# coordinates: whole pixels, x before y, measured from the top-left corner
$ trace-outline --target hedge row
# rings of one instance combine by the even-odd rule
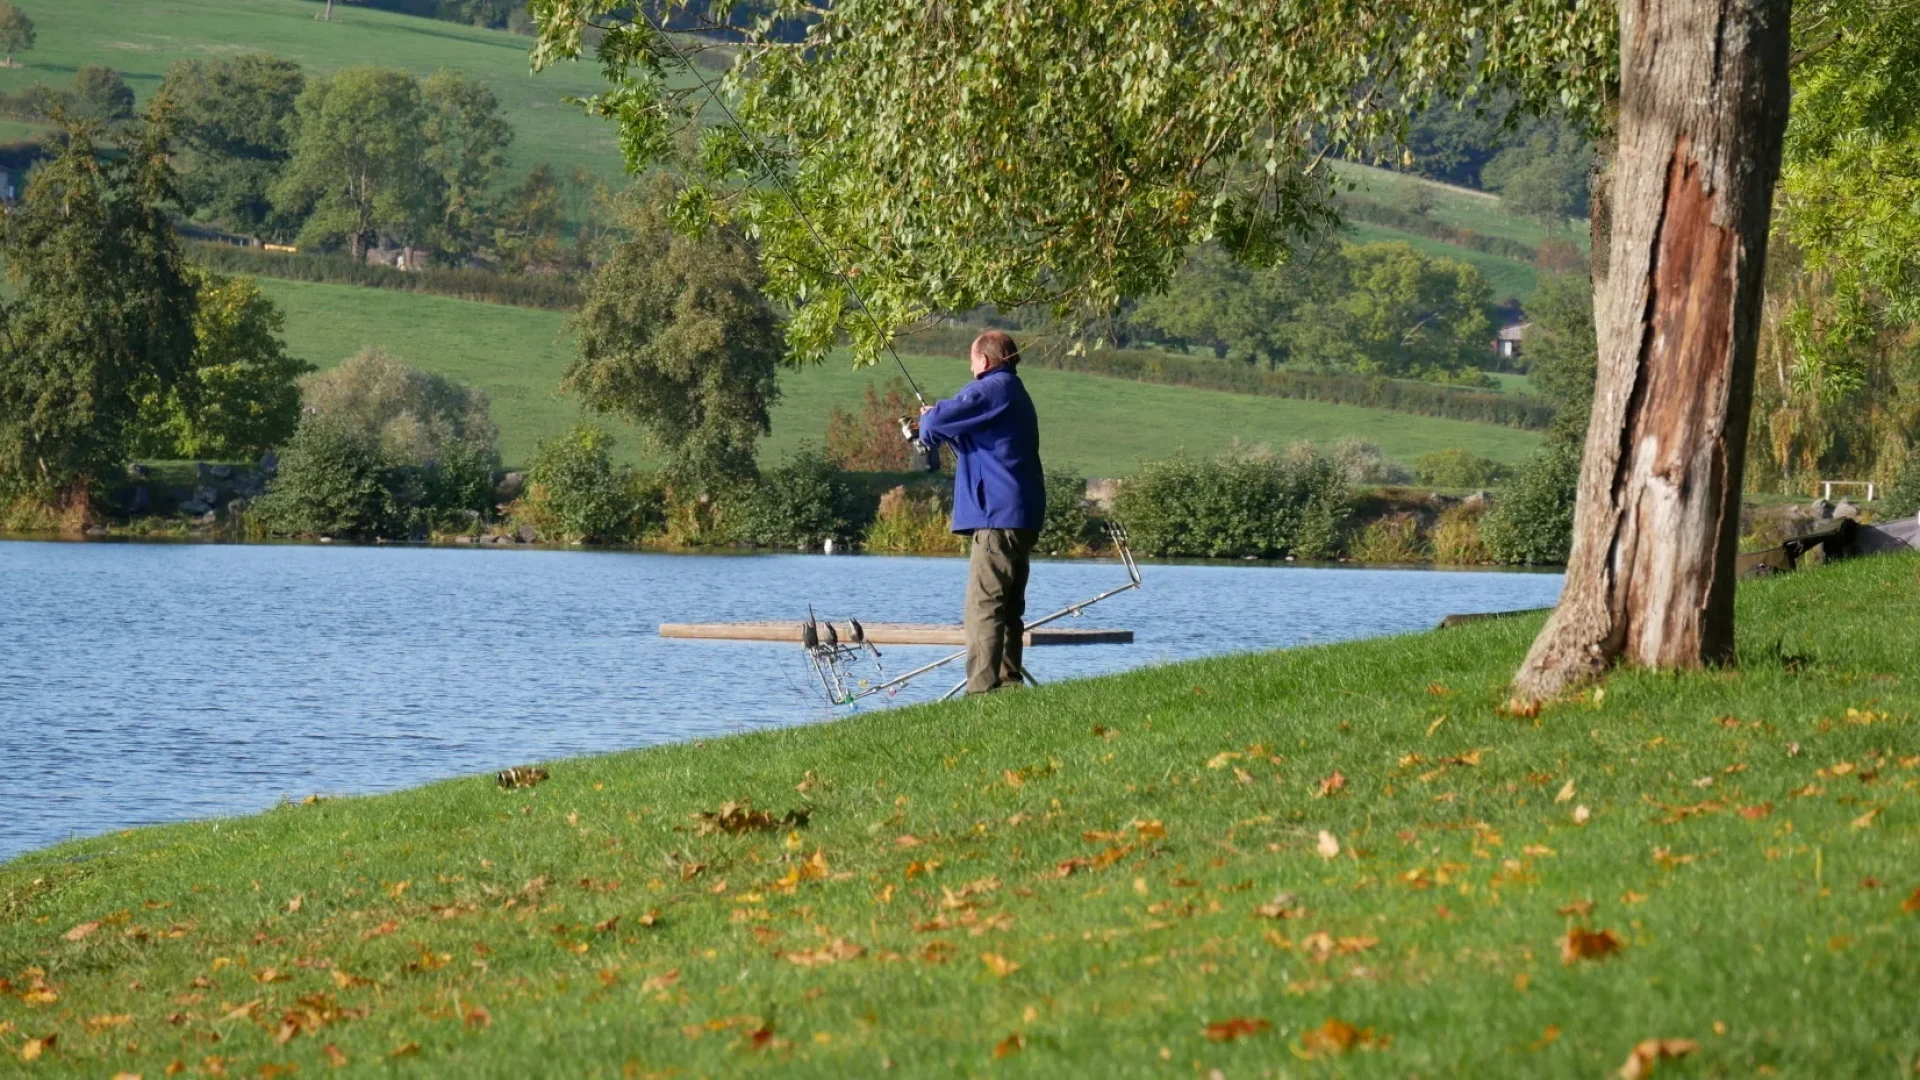
[[[1266,369],[1236,361],[1134,349],[1096,349],[1076,356],[1056,348],[1032,348],[1023,353],[1024,366],[1079,372],[1143,382],[1217,390],[1227,392],[1361,406],[1448,419],[1493,424],[1526,430],[1546,430],[1554,416],[1552,406],[1524,396],[1412,381],[1348,374]],[[975,332],[970,328],[944,327],[917,333],[901,342],[904,350],[936,355],[965,355]]]
[[[583,293],[577,283],[554,275],[508,274],[482,269],[429,267],[415,271],[404,271],[389,266],[357,262],[346,256],[275,252],[217,242],[188,240],[184,245],[191,258],[213,270],[224,273],[435,294],[459,299],[548,310],[572,310],[580,305]]]

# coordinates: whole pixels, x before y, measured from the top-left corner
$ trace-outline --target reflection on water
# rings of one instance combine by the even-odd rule
[[[0,746],[17,794],[0,820],[0,859],[65,838],[137,824],[252,811],[313,792],[372,792],[537,760],[831,718],[796,645],[660,640],[659,622],[800,618],[810,602],[824,616],[905,622],[957,621],[964,560],[773,555],[668,555],[574,551],[0,542]],[[1136,645],[1035,649],[1027,665],[1045,681],[1195,657],[1428,628],[1445,613],[1547,606],[1558,596],[1558,575],[1149,563],[1143,589],[1108,600],[1078,625],[1133,627]],[[1048,612],[1124,581],[1117,564],[1064,560],[1035,565],[1028,611]],[[888,648],[887,666],[897,672],[951,650]],[[914,685],[899,701],[935,698],[960,677],[958,671]]]

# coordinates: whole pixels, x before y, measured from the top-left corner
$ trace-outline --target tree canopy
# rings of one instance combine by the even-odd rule
[[[1206,5],[1150,0],[1072,6],[1034,0],[923,5],[905,0],[858,0],[811,9],[802,42],[776,38],[777,17],[803,14],[790,2],[749,28],[724,89],[747,134],[709,127],[705,141],[706,183],[687,192],[682,214],[735,223],[760,239],[771,294],[795,310],[787,338],[797,358],[819,358],[845,331],[866,359],[898,328],[932,312],[1044,302],[1064,314],[1109,309],[1122,297],[1157,293],[1183,263],[1188,246],[1211,239],[1247,262],[1276,262],[1294,240],[1331,220],[1327,153],[1367,153],[1400,133],[1407,116],[1435,95],[1510,89],[1524,106],[1597,117],[1615,74],[1613,5],[1595,1],[1337,6],[1288,0]],[[589,24],[605,25],[598,52],[615,84],[593,106],[620,121],[624,145],[635,165],[660,159],[700,104],[696,93],[669,86],[675,46],[649,24],[616,18],[618,0],[536,0],[530,7],[542,30],[537,63],[580,53]],[[794,193],[760,181],[772,172]]]
[[[755,472],[754,441],[770,431],[770,409],[780,393],[775,376],[782,348],[780,323],[760,292],[761,272],[752,245],[732,230],[716,229],[694,236],[671,228],[666,210],[667,192],[658,186],[636,197],[624,222],[632,238],[617,248],[597,273],[583,307],[571,323],[581,350],[567,370],[562,388],[578,392],[591,410],[623,417],[641,426],[649,443],[666,456],[665,475],[674,484],[699,492]]]
[[[195,344],[196,293],[167,212],[177,201],[163,125],[143,125],[119,156],[100,154],[92,127],[83,122],[71,128],[58,155],[33,172],[21,204],[0,219],[0,249],[14,298],[0,302],[0,479],[50,490],[88,482],[123,458],[143,396],[168,391],[188,368]]]
[[[260,53],[220,59],[180,61],[170,67],[158,93],[175,111],[177,157],[183,197],[190,210],[234,229],[290,239],[298,224],[276,216],[269,191],[291,154],[289,122],[306,81],[297,63],[271,54]]]
[[[271,192],[277,210],[305,218],[299,234],[303,246],[345,242],[356,259],[383,235],[408,243],[423,243],[439,222],[445,201],[444,182],[439,173],[420,167],[427,154],[426,127],[428,112],[419,83],[405,71],[366,65],[310,80],[297,100],[292,125],[291,159]]]

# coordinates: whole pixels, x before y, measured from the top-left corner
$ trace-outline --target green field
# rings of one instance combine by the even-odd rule
[[[563,65],[536,76],[529,72],[531,38],[337,3],[330,23],[314,20],[321,6],[311,0],[41,0],[22,4],[36,23],[37,47],[20,55],[21,67],[0,70],[0,89],[17,90],[36,82],[66,86],[83,63],[103,63],[120,71],[143,101],[156,90],[171,63],[267,50],[294,60],[316,73],[369,63],[403,67],[423,77],[443,67],[458,69],[485,81],[498,97],[517,134],[510,154],[515,175],[544,160],[566,172],[579,165],[612,180],[623,171],[612,125],[586,116],[563,97],[597,92],[605,86],[593,62]]]
[[[391,795],[291,803],[256,817],[148,828],[68,843],[0,865],[0,945],[10,992],[0,996],[0,1051],[17,1060],[30,1041],[58,1036],[22,1074],[103,1077],[116,1073],[328,1076],[331,1065],[387,1076],[961,1076],[1614,1077],[1642,1039],[1676,1039],[1655,1077],[1909,1077],[1920,1054],[1920,680],[1920,605],[1884,601],[1914,591],[1920,558],[1888,555],[1742,585],[1738,668],[1685,674],[1624,673],[1532,717],[1504,712],[1505,684],[1541,620],[1533,616],[1382,640],[1158,667],[975,700],[552,764],[547,783],[508,793],[482,775]],[[747,801],[773,815],[808,806],[806,824],[703,829],[697,815]]]
[[[1139,463],[1184,449],[1201,454],[1217,452],[1235,441],[1279,447],[1300,439],[1326,443],[1347,435],[1371,439],[1401,462],[1438,448],[1463,447],[1504,462],[1519,462],[1539,440],[1537,434],[1513,429],[1354,407],[1163,386],[1037,369],[1024,375],[1043,417],[1045,457],[1056,466],[1099,476],[1125,475]],[[261,279],[261,285],[287,315],[287,341],[292,352],[326,368],[373,344],[414,366],[455,377],[488,392],[503,435],[503,450],[509,462],[526,462],[538,440],[562,432],[580,416],[576,403],[555,390],[572,348],[563,338],[563,314],[367,288]],[[819,368],[785,372],[767,453],[780,457],[805,442],[822,443],[829,409],[856,407],[867,383],[898,376],[891,367],[857,371],[837,360]],[[965,380],[965,361],[946,357],[910,357],[915,376],[931,394],[950,394]],[[637,441],[622,425],[611,425],[631,453]]]

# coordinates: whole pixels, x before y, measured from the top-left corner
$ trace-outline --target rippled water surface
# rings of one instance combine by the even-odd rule
[[[660,622],[798,618],[811,602],[822,615],[902,622],[956,622],[966,564],[958,559],[744,555],[693,556],[574,551],[0,542],[0,745],[12,796],[0,821],[0,859],[65,838],[145,823],[254,811],[313,792],[368,793],[519,763],[831,718],[796,645],[660,640]],[[1033,649],[1027,665],[1041,681],[1109,672],[1145,664],[1422,629],[1449,613],[1548,606],[1559,594],[1558,575],[1233,565],[1146,565],[1144,589],[1105,602],[1077,625],[1134,628],[1136,645]],[[1036,563],[1030,588],[1029,615],[1052,610],[1125,581],[1117,564],[1082,561]],[[896,673],[950,649],[888,648],[885,663]],[[959,678],[957,670],[912,686],[898,701],[936,698]]]

